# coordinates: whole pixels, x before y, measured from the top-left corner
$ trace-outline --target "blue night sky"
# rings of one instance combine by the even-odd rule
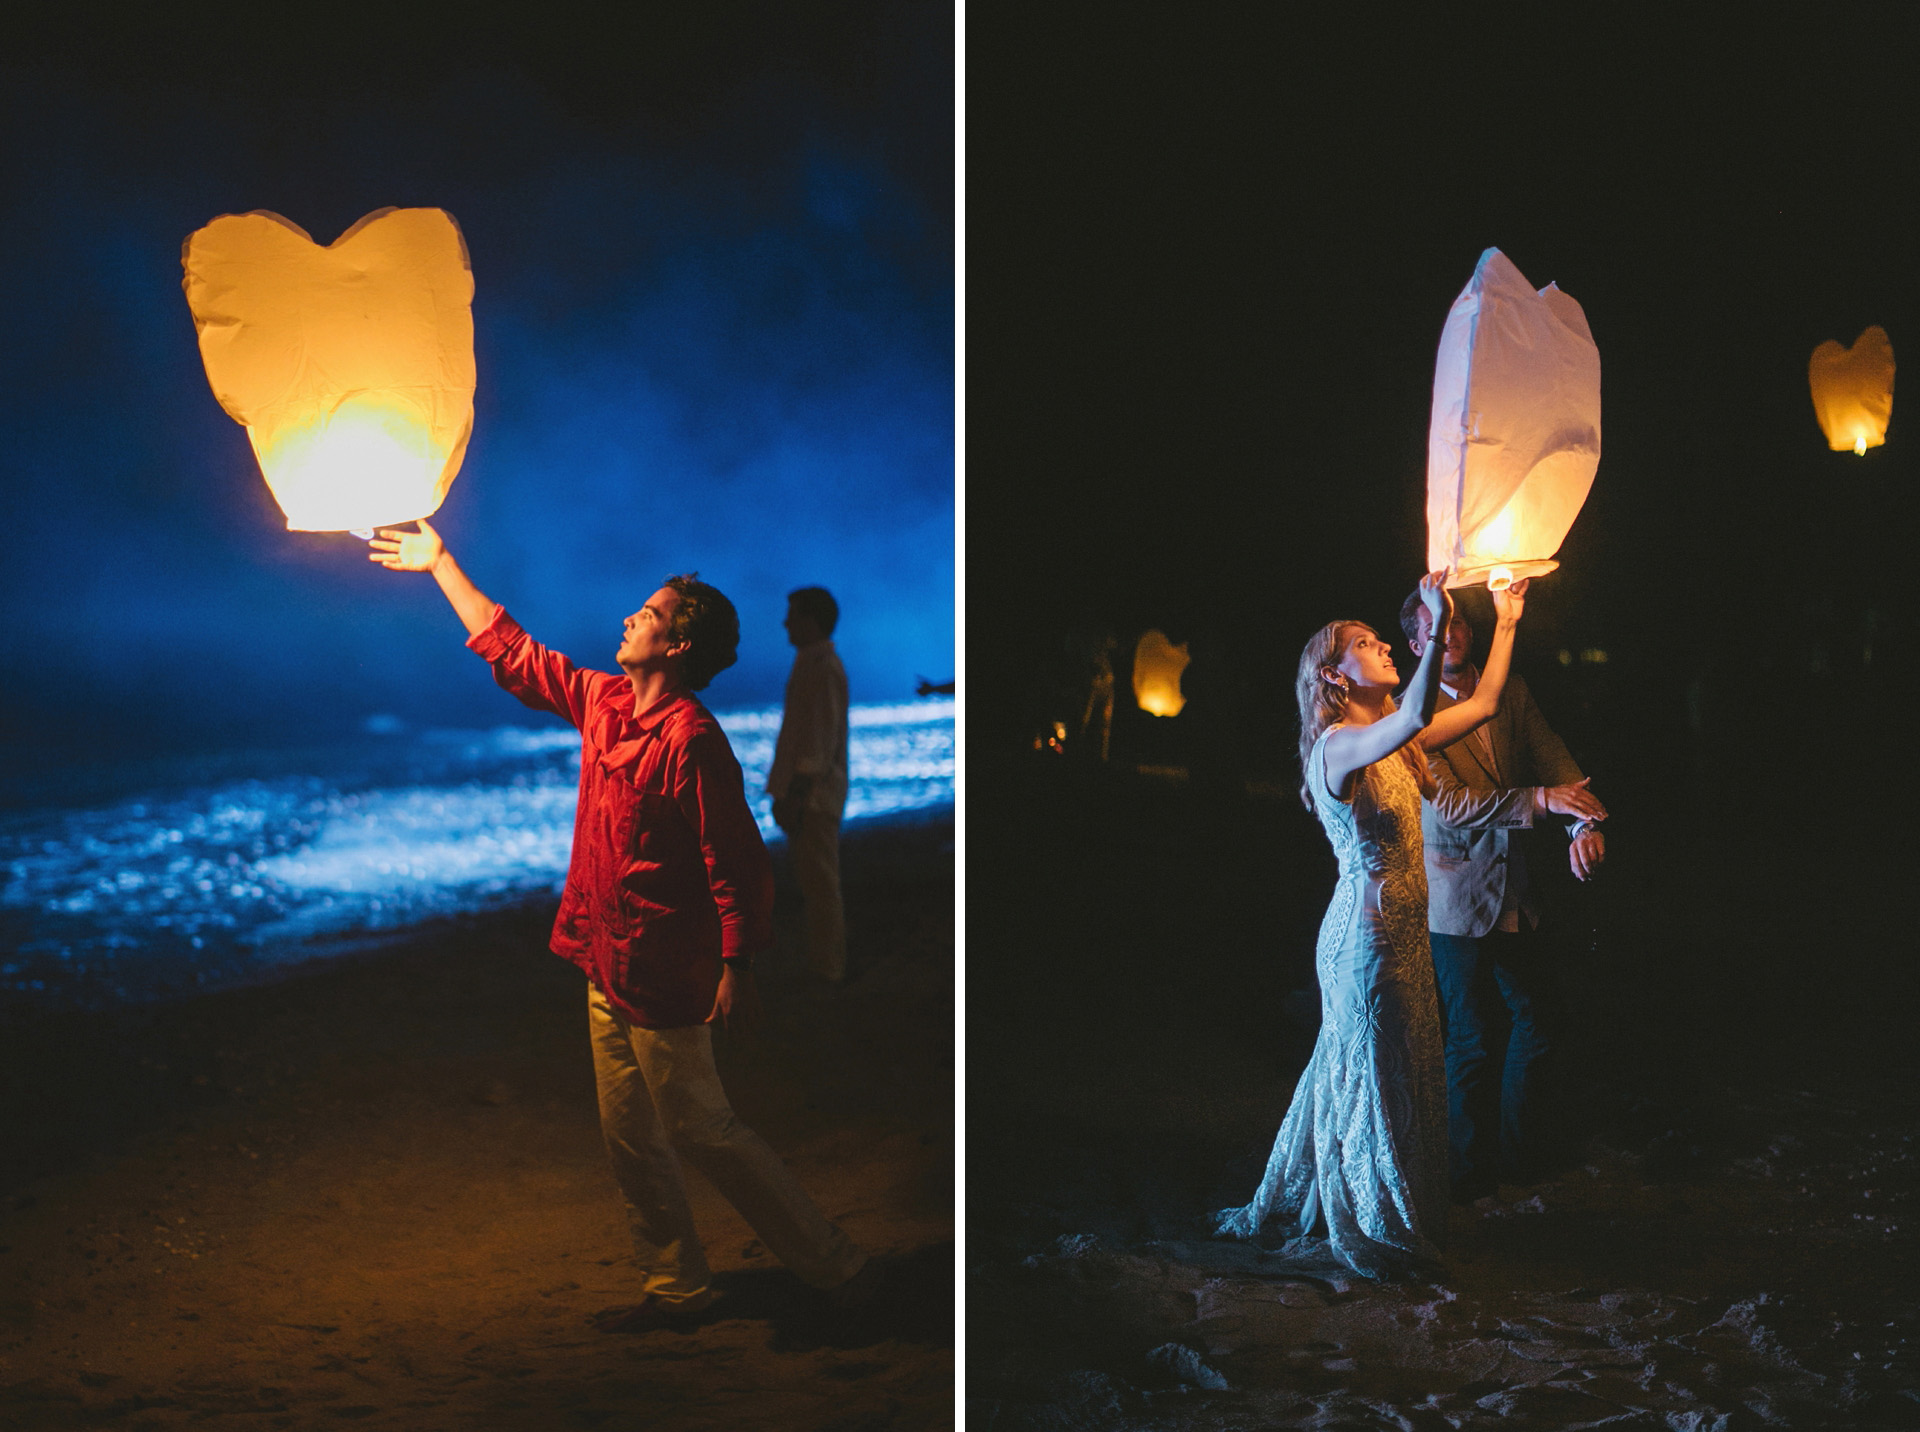
[[[375,569],[351,537],[287,533],[246,443],[209,393],[179,283],[181,241],[215,214],[270,208],[328,243],[363,213],[388,205],[439,205],[460,220],[474,266],[478,387],[472,448],[436,523],[473,578],[547,643],[608,668],[622,620],[668,573],[695,569],[733,596],[744,622],[740,662],[706,693],[716,708],[777,701],[791,654],[780,627],[789,588],[825,584],[844,608],[838,642],[858,701],[908,698],[915,675],[952,675],[954,574],[950,16],[929,7],[835,9],[833,31],[757,48],[698,36],[630,75],[632,104],[607,99],[622,68],[605,54],[573,73],[563,44],[521,61],[509,36],[471,44],[433,79],[381,71],[333,94],[330,51],[286,84],[195,79],[141,55],[140,33],[102,56],[60,33],[0,75],[0,267],[11,277],[0,356],[0,422],[7,434],[0,502],[7,532],[0,735],[52,757],[326,740],[383,713],[414,723],[484,726],[525,717],[493,684],[430,580]]]

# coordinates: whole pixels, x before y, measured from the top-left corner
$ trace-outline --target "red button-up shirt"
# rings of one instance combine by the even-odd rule
[[[582,669],[534,640],[500,607],[490,623],[467,644],[491,664],[497,682],[530,708],[558,714],[580,730],[582,738],[579,795],[569,871],[551,941],[553,951],[581,967],[614,1008],[643,1028],[676,1028],[702,1023],[710,1014],[723,959],[748,955],[770,943],[773,884],[769,855],[746,802],[741,769],[719,724],[691,693],[667,697],[636,718],[634,689],[624,676]]]

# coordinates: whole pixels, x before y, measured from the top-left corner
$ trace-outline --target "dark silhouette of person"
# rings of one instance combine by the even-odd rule
[[[776,822],[788,837],[789,851],[804,906],[809,969],[817,976],[835,984],[845,979],[847,958],[839,857],[839,834],[848,792],[848,683],[831,638],[839,617],[838,603],[824,587],[806,587],[791,592],[784,625],[796,653],[785,691],[782,722],[767,783]]]

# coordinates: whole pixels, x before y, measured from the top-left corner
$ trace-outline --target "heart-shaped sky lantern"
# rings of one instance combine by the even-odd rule
[[[268,212],[221,216],[187,238],[183,254],[184,286],[212,390],[225,411],[246,428],[265,479],[293,531],[354,531],[409,521],[436,512],[461,465],[471,431],[475,380],[471,310],[473,282],[465,244],[454,218],[437,208],[386,209],[368,215],[324,249],[290,221]]]
[[[1587,497],[1600,460],[1600,362],[1580,304],[1551,284],[1536,292],[1500,250],[1488,248],[1450,310],[1441,337],[1433,390],[1427,487],[1428,569],[1450,571],[1449,587],[1485,583],[1493,589],[1556,569],[1554,557]]]
[[[1174,645],[1159,629],[1148,629],[1139,639],[1135,650],[1132,679],[1137,705],[1143,710],[1157,716],[1178,716],[1184,707],[1185,699],[1181,689],[1181,677],[1190,660],[1186,644]]]
[[[1809,381],[1817,418],[1833,451],[1851,450],[1862,456],[1868,448],[1883,445],[1891,411],[1895,370],[1894,355],[1887,333],[1876,324],[1863,331],[1849,350],[1831,339],[1814,350],[1809,365]]]

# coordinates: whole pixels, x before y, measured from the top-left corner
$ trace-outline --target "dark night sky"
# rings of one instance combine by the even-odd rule
[[[608,667],[620,622],[668,572],[696,568],[736,598],[746,631],[739,665],[708,692],[716,707],[777,699],[790,653],[779,627],[788,588],[818,581],[836,590],[846,611],[840,642],[859,701],[907,698],[916,672],[943,679],[953,666],[953,170],[951,13],[942,5],[869,1],[805,7],[553,5],[507,11],[447,4],[307,7],[79,5],[11,25],[0,65],[0,266],[11,278],[0,357],[5,688],[0,688],[0,735],[40,759],[79,749],[110,753],[323,740],[381,712],[428,724],[485,725],[515,719],[429,582],[379,572],[352,538],[287,533],[236,426],[208,393],[178,280],[181,240],[218,213],[271,208],[328,242],[362,214],[385,205],[440,205],[461,221],[476,272],[477,415],[472,449],[437,522],[476,581],[551,644]]]
[[[1035,1167],[1138,1121],[1119,1090],[1162,1090],[1148,1070],[1244,1038],[1284,1071],[1294,1054],[1281,1010],[1314,986],[1313,937],[1334,879],[1325,837],[1297,800],[1295,672],[1303,643],[1331,618],[1370,620],[1405,653],[1395,614],[1425,565],[1424,484],[1434,354],[1449,306],[1489,245],[1582,303],[1602,358],[1603,452],[1594,488],[1552,575],[1536,583],[1519,636],[1518,666],[1609,810],[1606,870],[1579,887],[1556,856],[1536,868],[1579,1010],[1572,1020],[1596,1087],[1646,1078],[1676,1087],[1731,1057],[1753,1070],[1848,1069],[1912,1049],[1920,994],[1907,892],[1913,882],[1920,404],[1920,12],[1905,6],[1479,6],[969,8],[967,18],[966,781],[972,1148]],[[1810,353],[1882,324],[1903,364],[1886,445],[1862,457],[1827,450],[1807,392]],[[1130,710],[1127,655],[1148,625],[1192,643],[1185,711],[1169,722]],[[1104,625],[1121,639],[1111,765],[1073,759],[1088,670],[1072,640]],[[1036,1049],[1059,1050],[1063,1100],[1021,1124]],[[1150,1201],[1170,1155],[1160,1136],[1114,1186]],[[1035,734],[1059,721],[1071,730],[1063,757],[1034,751]]]
[[[1558,894],[1582,968],[1624,1002],[1642,1048],[1702,1059],[1719,1034],[1747,1052],[1907,1048],[1920,1000],[1905,893],[1913,867],[1916,517],[1920,430],[1911,380],[1898,384],[1887,444],[1863,457],[1828,451],[1808,398],[1807,363],[1816,345],[1882,324],[1910,377],[1920,356],[1920,12],[1887,5],[1780,14],[1747,7],[1549,7],[1347,7],[1281,26],[1270,8],[1124,12],[1094,26],[1032,11],[967,16],[967,798],[974,941],[968,980],[985,1030],[1012,980],[1039,1011],[1020,1031],[1099,1025],[1108,998],[1146,1008],[1243,992],[1256,1004],[1311,979],[1311,935],[1332,873],[1320,832],[1296,802],[1294,671],[1305,639],[1335,617],[1370,620],[1402,648],[1396,610],[1425,565],[1424,481],[1433,363],[1444,316],[1486,246],[1499,246],[1537,287],[1554,280],[1583,305],[1602,357],[1603,459],[1557,572],[1536,584],[1519,637],[1518,666],[1610,811],[1604,878]],[[1080,716],[1071,635],[1103,626],[1121,638],[1114,765],[1186,765],[1193,779],[1179,807],[1136,780],[1086,784],[1031,750],[1036,730]],[[1192,644],[1185,711],[1170,723],[1130,710],[1127,656],[1150,624]],[[1008,832],[1005,859],[978,832]]]
[[[1028,693],[1062,626],[1075,619],[1209,634],[1231,654],[1248,701],[1279,723],[1300,645],[1326,619],[1353,614],[1387,626],[1424,563],[1423,479],[1433,357],[1444,316],[1484,247],[1500,246],[1537,287],[1554,280],[1583,304],[1603,357],[1604,453],[1592,497],[1523,627],[1523,657],[1534,666],[1559,647],[1610,649],[1610,677],[1677,726],[1690,683],[1724,708],[1772,706],[1778,735],[1811,736],[1868,683],[1887,700],[1904,691],[1915,624],[1910,611],[1914,399],[1897,397],[1888,445],[1863,459],[1826,451],[1807,397],[1806,362],[1816,344],[1883,324],[1900,356],[1920,357],[1920,132],[1908,77],[1919,57],[1911,11],[1839,7],[1815,23],[1744,9],[1546,10],[1370,10],[1345,26],[1275,28],[1266,10],[1116,16],[1097,30],[1007,15],[970,13],[968,451],[971,730],[1013,741],[1039,712]],[[1658,761],[1684,733],[1661,729],[1619,762]],[[1861,631],[1878,629],[1877,666],[1861,667]]]

